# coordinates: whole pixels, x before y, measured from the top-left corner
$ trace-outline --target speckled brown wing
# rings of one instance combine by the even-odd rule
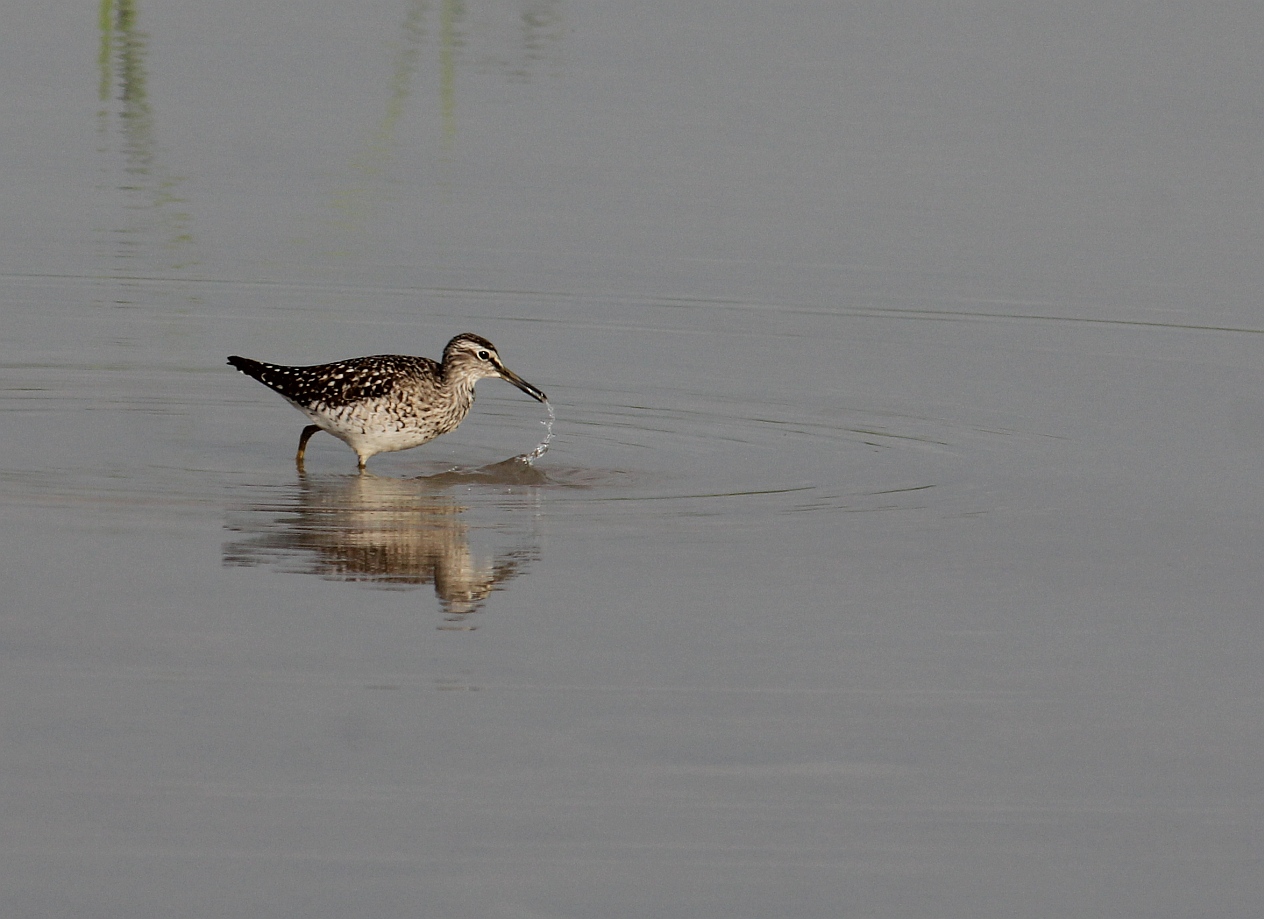
[[[387,397],[403,383],[426,378],[439,379],[442,373],[440,365],[426,358],[398,355],[380,355],[311,366],[291,366],[270,364],[233,355],[228,358],[228,363],[240,371],[264,384],[296,405],[306,408],[322,407],[334,409],[355,403],[376,401]]]

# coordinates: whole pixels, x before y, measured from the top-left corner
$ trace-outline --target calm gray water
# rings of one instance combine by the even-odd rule
[[[1264,310],[1263,12],[1253,4],[592,2],[580,0],[105,3],[8,5],[0,40],[0,522],[0,896],[5,916],[532,917],[1258,917],[1263,909]],[[540,443],[544,407],[490,380],[461,430],[418,450],[376,457],[360,478],[351,451],[325,434],[311,441],[305,477],[292,464],[303,417],[223,362],[228,353],[303,364],[396,350],[435,357],[462,330],[495,340],[509,366],[548,393],[558,414],[551,449],[531,470],[495,465]]]

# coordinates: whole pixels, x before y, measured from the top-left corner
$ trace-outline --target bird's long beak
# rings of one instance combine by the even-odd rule
[[[499,365],[497,368],[501,377],[512,384],[531,397],[542,403],[548,401],[545,393],[523,379],[503,365]]]

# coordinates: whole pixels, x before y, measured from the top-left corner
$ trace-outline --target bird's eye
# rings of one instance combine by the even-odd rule
[[[482,360],[489,360],[489,354],[487,350],[481,350],[477,352],[478,358]]]

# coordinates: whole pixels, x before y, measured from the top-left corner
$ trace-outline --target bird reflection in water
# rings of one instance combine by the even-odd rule
[[[538,543],[528,533],[512,548],[494,551],[491,558],[479,558],[470,546],[469,527],[461,517],[466,508],[437,491],[452,484],[450,474],[429,479],[402,480],[366,474],[323,478],[300,477],[293,501],[251,506],[233,515],[227,526],[241,537],[224,545],[224,565],[248,567],[271,565],[283,571],[313,574],[329,580],[361,583],[385,589],[407,589],[432,583],[444,613],[444,628],[470,630],[476,627],[468,621],[493,592],[523,572],[528,563],[538,557]],[[523,475],[531,476],[530,468],[521,462]]]

